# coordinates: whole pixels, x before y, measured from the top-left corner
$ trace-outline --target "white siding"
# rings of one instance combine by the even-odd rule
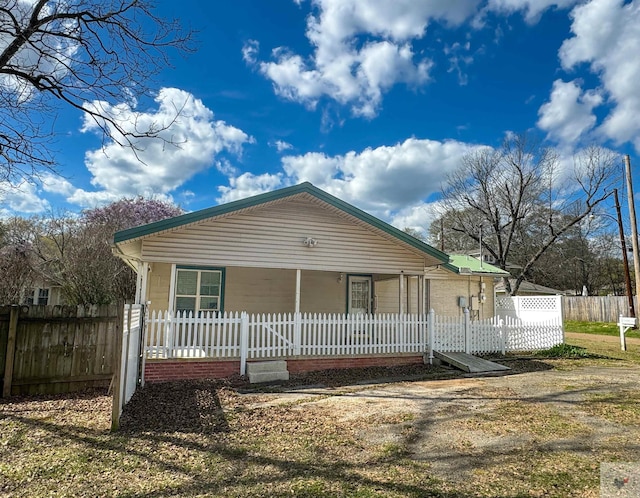
[[[396,276],[390,279],[380,280],[375,281],[374,287],[377,305],[376,310],[377,313],[399,313],[399,278]],[[405,281],[403,296],[403,300],[405,304],[404,309],[405,313],[418,313],[420,296],[419,291],[419,278],[415,277],[407,277]]]
[[[331,272],[303,271],[301,282],[301,312],[326,313],[345,313],[347,305],[346,289],[347,277],[345,274],[339,283],[339,273]]]
[[[289,313],[294,311],[295,297],[296,274],[295,270],[284,270],[257,268],[243,268],[227,267],[225,275],[224,304],[225,311],[246,311],[250,313]]]
[[[151,310],[167,310],[169,306],[169,294],[171,270],[171,265],[169,264],[154,263],[150,265],[151,271],[149,274],[147,282],[147,292],[146,294],[147,300],[151,302],[150,306]]]
[[[212,266],[301,269],[361,273],[421,273],[425,265],[425,256],[357,223],[350,217],[339,216],[334,210],[300,196],[254,210],[196,224],[173,231],[153,236],[143,240],[142,258],[147,261]],[[303,245],[303,240],[310,236],[319,242],[312,248]],[[437,263],[427,256],[427,264]]]

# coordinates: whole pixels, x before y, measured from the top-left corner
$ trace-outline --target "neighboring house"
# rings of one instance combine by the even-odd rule
[[[482,258],[481,256],[480,250],[474,251],[468,251],[466,254],[475,258],[479,260],[482,259],[483,263],[487,263],[493,265],[497,265],[497,262],[493,255],[485,251],[482,252]],[[507,261],[505,266],[507,271],[516,270],[521,270],[522,266]]]
[[[560,290],[551,288],[530,282],[526,281],[522,281],[518,290],[518,295],[565,295],[565,292]],[[497,296],[507,295],[503,281],[495,285],[495,291]],[[512,287],[515,285],[516,279],[510,279],[510,283]]]
[[[224,376],[245,371],[246,362],[264,358],[286,358],[289,370],[335,368],[422,362],[427,340],[426,314],[431,309],[444,320],[465,320],[464,309],[469,307],[472,320],[494,317],[494,280],[508,272],[466,256],[450,256],[306,182],[297,185],[115,233],[113,251],[138,273],[136,303],[149,303],[146,371],[149,379],[164,380],[197,376]],[[228,312],[239,312],[245,318],[231,317]]]
[[[42,280],[37,280],[31,287],[25,290],[22,304],[29,305],[58,305],[62,303],[61,287],[52,285]]]

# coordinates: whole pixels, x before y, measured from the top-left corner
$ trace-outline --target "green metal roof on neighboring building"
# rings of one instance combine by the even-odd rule
[[[424,253],[429,255],[447,264],[450,259],[448,255],[354,206],[331,195],[308,182],[261,194],[232,202],[201,210],[116,232],[114,236],[114,243],[116,244],[153,235],[165,231],[179,228],[186,225],[222,215],[227,214],[296,195],[306,193],[384,232]]]
[[[480,274],[484,275],[503,276],[507,276],[511,274],[507,271],[482,261],[475,257],[463,254],[454,254],[450,256],[450,261],[443,266],[447,269],[455,273],[462,274],[471,274],[476,275]]]

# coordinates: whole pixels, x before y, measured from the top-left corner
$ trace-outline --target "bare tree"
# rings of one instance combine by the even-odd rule
[[[31,288],[36,278],[32,248],[34,233],[34,227],[31,221],[16,217],[1,221],[0,226],[0,274],[2,278],[0,285],[0,304],[20,304],[27,290]]]
[[[176,20],[165,21],[155,15],[150,4],[141,0],[4,0],[0,4],[0,112],[4,118],[0,121],[0,181],[31,181],[44,170],[54,170],[55,160],[51,147],[55,140],[54,125],[57,112],[64,105],[77,109],[92,119],[103,130],[105,138],[136,150],[138,139],[158,136],[162,128],[153,126],[142,129],[123,127],[117,117],[105,112],[105,106],[135,101],[152,93],[146,83],[168,64],[171,50],[188,51],[191,33],[183,31]]]
[[[482,231],[482,249],[492,255],[498,266],[506,270],[508,262],[519,264],[513,285],[505,278],[507,292],[515,296],[521,283],[544,253],[572,228],[591,213],[595,207],[609,196],[616,177],[614,166],[617,156],[610,151],[599,147],[589,147],[575,157],[572,166],[563,168],[555,151],[540,144],[526,134],[508,136],[500,148],[479,150],[465,157],[460,168],[449,177],[443,192],[449,229],[462,234],[479,244]]]
[[[182,214],[182,210],[173,204],[158,200],[140,197],[131,199],[122,199],[106,206],[84,211],[80,217],[52,216],[42,220],[39,231],[42,235],[37,239],[36,250],[40,262],[38,266],[40,272],[50,281],[61,287],[62,293],[66,301],[72,304],[106,304],[121,300],[130,300],[134,297],[136,280],[134,272],[120,259],[114,256],[111,249],[114,232],[120,230]]]

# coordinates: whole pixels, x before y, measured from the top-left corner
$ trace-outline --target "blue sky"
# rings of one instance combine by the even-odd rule
[[[62,110],[56,126],[58,156],[62,178],[45,177],[42,184],[24,185],[5,196],[2,212],[26,215],[62,209],[77,211],[136,194],[170,199],[190,211],[301,182],[305,180],[398,226],[427,228],[445,175],[456,167],[465,154],[480,146],[498,146],[506,133],[532,130],[559,149],[566,161],[585,144],[598,143],[627,155],[637,164],[640,140],[640,1],[602,0],[300,0],[158,1],[158,15],[179,18],[185,26],[196,30],[196,52],[185,57],[174,55],[172,68],[165,69],[156,81],[156,93],[143,102],[118,104],[140,123],[168,120],[173,108],[184,106],[185,113],[166,131],[183,142],[181,148],[151,143],[142,154],[143,165],[130,152],[108,143],[103,151],[101,139],[76,111]]]

